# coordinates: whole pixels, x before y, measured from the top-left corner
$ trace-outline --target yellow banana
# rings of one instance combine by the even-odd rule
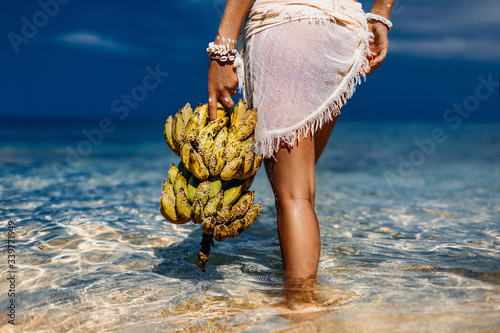
[[[228,132],[226,127],[223,127],[219,132],[216,137],[214,141],[212,152],[210,159],[209,168],[210,174],[214,176],[219,175],[225,165],[225,159],[224,157],[227,141]]]
[[[163,217],[170,222],[176,224],[183,224],[188,222],[190,220],[185,220],[179,219],[179,218],[176,212],[175,203],[174,201],[167,192],[163,191],[160,203],[160,210]]]
[[[206,217],[213,216],[217,213],[217,211],[221,209],[224,196],[224,192],[222,189],[218,194],[208,201],[204,208],[204,214]]]
[[[240,235],[245,229],[245,222],[244,220],[240,218],[241,219],[237,219],[234,221],[229,225],[228,226],[228,237],[233,238],[234,238]]]
[[[176,164],[172,163],[168,172],[168,181],[172,184],[174,184],[175,179],[179,171],[175,165]]]
[[[188,120],[193,116],[193,111],[189,103],[187,103],[179,112],[182,116],[184,124],[187,124]]]
[[[242,142],[238,140],[230,141],[228,137],[228,142],[226,148],[225,155],[226,163],[230,162],[234,159],[240,154],[242,147]]]
[[[174,187],[174,192],[176,196],[179,193],[180,189],[183,189],[186,193],[187,189],[187,183],[186,179],[183,175],[183,174],[179,172],[177,175],[173,185]]]
[[[186,168],[186,169],[192,173],[192,169],[190,166],[190,160],[189,156],[192,148],[191,144],[187,141],[183,143],[180,150],[180,156],[183,164]]]
[[[243,141],[242,142],[242,148],[240,154],[240,156],[243,156],[254,149],[254,141],[255,141],[253,137],[250,137]]]
[[[244,155],[243,174],[247,173],[252,171],[253,169],[255,154],[253,151],[249,151]]]
[[[242,177],[244,169],[244,158],[243,161],[240,167],[237,171],[232,177],[232,179],[242,179]]]
[[[226,116],[227,112],[225,109],[217,108],[216,114],[217,116],[217,118],[222,118]]]
[[[232,142],[236,140],[237,140],[236,133],[236,127],[234,126],[230,126],[228,132],[228,143]]]
[[[254,174],[258,171],[261,165],[263,158],[263,156],[261,155],[256,155],[254,159],[254,164],[252,169]]]
[[[200,142],[203,144],[198,146],[198,151],[203,159],[203,163],[204,162],[206,166],[210,166],[210,160],[211,160],[214,147],[214,141],[215,139],[210,136],[208,136],[202,141]]]
[[[233,216],[232,210],[232,206],[230,205],[226,205],[228,206],[223,206],[217,213],[216,217],[217,223],[224,224],[226,224],[230,222]]]
[[[252,109],[248,111],[247,112],[241,122],[240,126],[237,128],[236,132],[236,136],[238,140],[243,140],[247,138],[253,131],[255,127],[257,120],[257,109]]]
[[[203,162],[203,161],[200,154],[198,154],[191,146],[191,149],[189,155],[189,166],[191,170],[190,171],[201,181],[208,179],[209,175],[210,175],[208,169]]]
[[[260,214],[262,209],[262,205],[260,203],[254,205],[249,208],[243,219],[244,219],[245,223],[245,230],[247,229],[253,224]]]
[[[175,195],[174,188],[172,184],[167,181],[169,180],[164,180],[163,188],[163,192],[167,192],[168,195],[173,199],[175,199]]]
[[[255,192],[245,192],[232,207],[232,214],[233,212],[232,220],[240,219],[244,217],[250,207],[253,203],[255,195]]]
[[[199,184],[194,195],[194,201],[199,201],[203,207],[206,205],[209,199],[209,194],[211,190],[210,183],[207,179]]]
[[[210,179],[210,184],[209,199],[211,199],[221,191],[222,187],[222,182],[220,178],[221,177],[212,177],[212,179]]]
[[[210,136],[206,136],[204,139],[199,141],[198,146],[198,152],[201,156],[206,166],[209,166],[211,157],[213,150],[214,138]]]
[[[243,180],[247,179],[251,177],[256,174],[256,173],[259,169],[260,168],[263,157],[260,155],[255,155],[252,168],[246,172],[245,172],[237,177],[235,177],[236,179]]]
[[[213,236],[216,241],[221,242],[227,238],[228,236],[228,229],[226,225],[222,224],[217,224],[219,225],[216,225],[213,231]]]
[[[202,203],[198,200],[195,200],[192,206],[191,213],[191,220],[196,224],[200,224],[204,221],[203,207]]]
[[[163,190],[160,202],[160,210],[163,217],[167,220],[172,223],[177,223],[178,221],[177,214],[176,214],[174,201],[172,199],[167,193],[168,192],[164,191]]]
[[[197,109],[199,113],[198,133],[200,133],[203,128],[205,128],[206,125],[209,120],[209,115],[208,104],[203,104],[202,106]]]
[[[165,140],[169,148],[177,155],[179,155],[179,151],[180,147],[173,139],[173,117],[170,115],[167,119],[165,125],[164,134]]]
[[[243,101],[240,99],[236,106],[234,108],[231,114],[231,126],[235,126],[235,129],[239,127],[244,116],[246,112],[246,107]]]
[[[184,136],[185,140],[189,141],[191,142],[195,140],[199,133],[199,112],[195,112],[191,118],[187,121],[185,128]]]
[[[185,124],[181,113],[179,112],[178,112],[173,119],[173,132],[172,136],[174,143],[180,147],[181,146],[184,139]]]
[[[212,121],[201,130],[197,138],[198,145],[202,145],[201,144],[207,137],[211,137],[214,138],[217,134],[220,129],[226,125],[228,121],[228,117],[223,117]]]
[[[200,110],[203,106],[203,104],[202,103],[198,103],[198,104],[194,110],[193,109],[193,114],[201,112],[200,111]]]
[[[232,205],[240,196],[242,192],[241,190],[242,188],[242,183],[238,185],[224,190],[224,193],[222,207],[229,206],[227,205]]]
[[[212,216],[205,218],[202,223],[202,228],[205,234],[210,235],[212,235],[213,234],[216,222],[215,218]]]
[[[179,219],[185,220],[189,220],[191,215],[191,205],[189,205],[187,197],[183,188],[182,190],[182,187],[176,195],[175,206],[177,214]]]
[[[236,157],[236,158],[226,164],[220,174],[220,178],[223,180],[229,180],[233,179],[236,174],[240,171],[240,167],[242,170],[243,164],[243,158],[241,157]]]
[[[219,102],[217,104],[217,118],[221,118],[226,117],[227,111],[223,105]]]

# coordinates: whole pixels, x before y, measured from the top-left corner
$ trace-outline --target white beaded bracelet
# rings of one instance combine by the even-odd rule
[[[238,53],[237,50],[229,48],[229,44],[215,44],[214,42],[210,42],[212,43],[209,43],[209,47],[207,48],[208,56],[211,60],[216,60],[222,62],[231,61],[229,62],[234,61]]]
[[[372,20],[380,22],[385,25],[388,29],[390,31],[393,25],[392,22],[388,19],[380,15],[372,13],[366,13],[365,16],[367,19],[368,20]]]
[[[220,61],[221,62],[225,62],[227,61],[231,62],[235,60],[236,58],[236,56],[235,55],[225,56],[219,56],[212,53],[209,53],[208,55],[209,59],[214,60]]]

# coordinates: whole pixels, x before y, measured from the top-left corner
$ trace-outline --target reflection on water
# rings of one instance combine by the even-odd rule
[[[59,175],[54,170],[52,161],[65,162],[65,147],[76,143],[64,138],[33,150],[31,141],[23,141],[23,129],[15,129],[0,145],[0,231],[5,236],[9,219],[16,222],[17,263],[16,327],[0,322],[0,330],[16,332],[35,331],[152,331],[206,332],[225,331],[360,332],[383,331],[500,331],[500,228],[498,222],[500,207],[500,153],[494,143],[499,141],[495,126],[469,125],[467,138],[450,138],[445,145],[394,189],[388,186],[383,172],[398,169],[398,155],[406,156],[413,148],[407,132],[394,129],[391,124],[380,124],[374,129],[363,123],[338,126],[317,172],[317,209],[322,231],[322,255],[317,283],[295,285],[283,282],[279,245],[276,238],[274,200],[264,174],[258,175],[252,188],[257,191],[256,201],[263,203],[263,212],[257,223],[239,237],[214,244],[205,274],[195,265],[202,230],[196,225],[173,225],[163,220],[158,207],[162,182],[174,157],[169,155],[161,137],[134,143],[121,139],[119,131],[112,142],[104,143],[79,165],[63,169]],[[2,278],[0,304],[7,304],[7,282]],[[436,125],[424,124],[412,131],[424,135]],[[6,254],[6,240],[2,235],[1,251]],[[458,140],[462,146],[460,152],[452,151]],[[2,260],[2,271],[7,272],[6,260]]]

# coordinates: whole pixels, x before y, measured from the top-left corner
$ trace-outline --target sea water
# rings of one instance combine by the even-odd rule
[[[178,161],[163,141],[163,124],[116,124],[112,131],[98,133],[93,123],[31,123],[3,122],[0,126],[0,242],[2,279],[0,283],[1,332],[81,332],[94,331],[147,332],[180,331],[186,332],[249,331],[335,332],[470,331],[492,332],[500,330],[500,123],[463,123],[457,129],[441,123],[351,122],[340,120],[316,169],[317,197],[316,207],[321,230],[322,250],[317,286],[307,292],[308,307],[291,309],[288,305],[275,224],[276,218],[273,194],[262,169],[251,186],[256,193],[255,201],[263,204],[262,214],[254,225],[239,237],[214,244],[205,274],[195,264],[202,233],[199,224],[174,225],[164,220],[158,211],[162,184],[171,163]],[[15,304],[15,326],[8,322],[12,298]],[[10,268],[7,255],[10,246],[14,261]]]

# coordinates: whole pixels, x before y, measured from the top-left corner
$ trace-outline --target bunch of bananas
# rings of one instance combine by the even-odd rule
[[[208,104],[199,104],[193,111],[189,104],[180,109],[175,116],[169,116],[165,124],[165,140],[170,149],[182,159],[177,166],[172,164],[168,173],[168,179],[164,180],[160,209],[165,219],[175,224],[183,224],[191,221],[196,224],[201,224],[204,233],[197,263],[204,272],[210,249],[214,239],[220,242],[228,238],[235,238],[252,225],[260,214],[262,208],[261,204],[253,204],[255,193],[248,191],[262,162],[262,156],[255,154],[253,133],[257,118],[257,109],[247,109],[241,99],[229,115],[226,109],[219,102],[217,110],[217,119],[209,122]]]

